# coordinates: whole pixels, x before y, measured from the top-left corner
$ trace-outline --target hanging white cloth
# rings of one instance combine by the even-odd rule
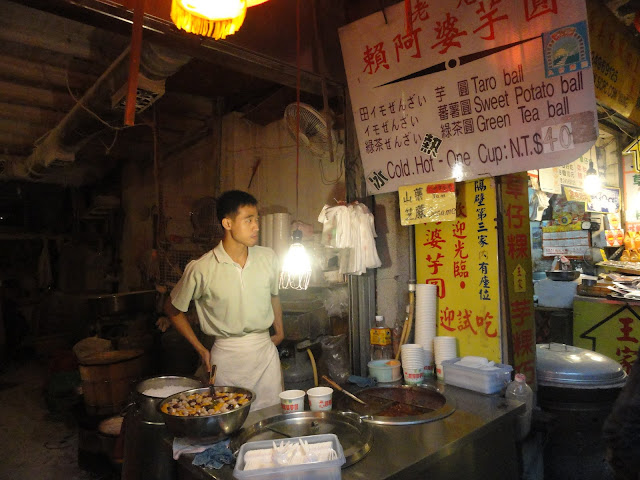
[[[357,203],[346,206],[342,205],[330,207],[325,204],[317,220],[323,224],[322,244],[326,246],[343,249],[339,256],[339,273],[344,274],[360,275],[366,272],[367,268],[377,268],[381,266],[381,262],[377,252],[375,241],[376,235],[374,224],[374,217],[365,204]]]

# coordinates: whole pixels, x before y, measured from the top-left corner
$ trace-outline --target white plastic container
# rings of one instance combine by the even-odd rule
[[[524,374],[519,373],[515,375],[515,380],[508,384],[505,393],[505,398],[510,399],[514,399],[525,403],[526,407],[525,412],[519,415],[517,420],[516,435],[516,440],[523,440],[528,434],[530,429],[533,406],[533,392],[526,382],[526,378]]]
[[[238,480],[250,479],[269,480],[341,480],[341,467],[346,461],[341,444],[335,434],[320,434],[311,436],[295,437],[283,440],[284,442],[297,444],[300,438],[310,445],[325,442],[331,442],[333,448],[337,454],[337,459],[319,462],[251,470],[244,470],[246,453],[253,450],[270,449],[274,445],[272,440],[249,442],[242,445],[239,451],[233,474],[234,478]]]
[[[388,360],[374,360],[368,362],[369,374],[379,382],[385,383],[399,381],[402,377],[400,361],[392,359]]]
[[[462,359],[458,357],[450,360],[443,360],[442,364],[444,379],[444,383],[488,394],[493,394],[501,392],[511,380],[512,366],[500,364],[494,364],[495,370],[488,370],[455,364]]]

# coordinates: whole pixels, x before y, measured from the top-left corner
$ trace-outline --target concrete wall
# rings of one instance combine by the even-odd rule
[[[382,266],[376,270],[376,315],[383,315],[388,326],[392,326],[397,318],[403,320],[408,299],[408,285],[410,269],[409,260],[409,227],[400,225],[399,212],[399,204],[397,192],[375,195],[375,216],[376,232],[378,236],[377,243],[378,253],[382,262]]]
[[[224,117],[222,124],[222,145],[214,145],[213,137],[209,136],[180,152],[160,162],[160,183],[163,196],[163,209],[166,220],[166,240],[171,250],[185,256],[196,256],[215,245],[197,245],[192,242],[193,229],[190,215],[197,201],[205,197],[215,197],[216,192],[235,188],[248,191],[258,199],[261,214],[277,212],[288,212],[296,219],[312,225],[315,231],[321,231],[321,224],[317,222],[318,215],[325,203],[334,204],[334,199],[342,200],[346,199],[341,149],[334,164],[326,158],[312,155],[304,146],[300,147],[298,180],[299,200],[296,206],[296,154],[295,141],[281,120],[263,127],[244,120],[240,114],[233,113]],[[153,162],[149,160],[131,159],[123,169],[122,184],[122,202],[125,215],[122,250],[122,280],[120,290],[125,291],[146,287],[144,274],[149,268],[153,238],[153,215],[157,212]],[[221,148],[220,178],[216,178],[218,169],[215,148]],[[249,187],[252,169],[259,158],[261,162]],[[334,185],[325,180],[339,178]]]

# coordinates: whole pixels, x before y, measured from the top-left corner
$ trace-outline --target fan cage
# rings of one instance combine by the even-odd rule
[[[328,152],[330,148],[326,122],[322,117],[320,113],[307,104],[300,103],[300,134],[306,146],[314,153],[320,155]],[[285,110],[285,120],[288,128],[294,139],[296,138],[296,133],[298,129],[297,120],[297,104],[294,103],[287,106]]]

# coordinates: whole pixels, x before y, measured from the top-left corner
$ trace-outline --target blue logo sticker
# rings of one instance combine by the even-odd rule
[[[545,67],[545,75],[547,78],[559,75],[570,73],[591,67],[590,52],[586,21],[582,21],[574,24],[558,28],[549,32],[543,33],[542,37],[543,45],[543,55]]]

